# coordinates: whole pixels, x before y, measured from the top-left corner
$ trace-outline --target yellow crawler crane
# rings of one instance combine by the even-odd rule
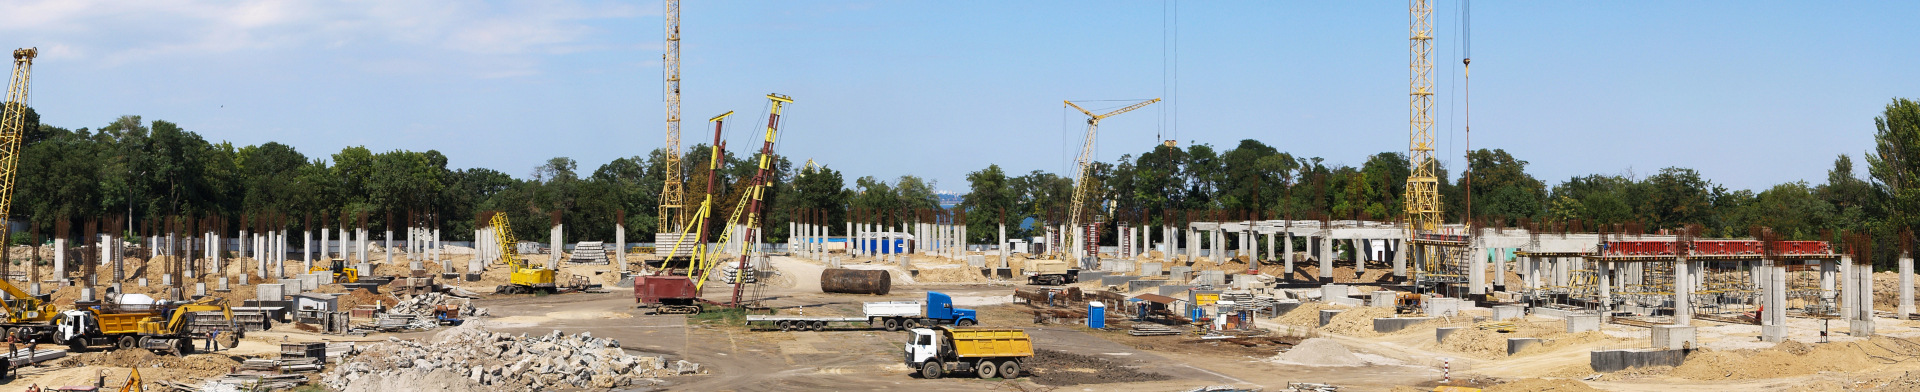
[[[510,222],[506,214],[501,212],[494,212],[490,220],[499,249],[499,253],[502,262],[507,264],[510,269],[509,284],[496,287],[497,294],[551,293],[556,289],[554,271],[539,265],[528,263],[518,255],[515,248],[517,240],[512,233]]]

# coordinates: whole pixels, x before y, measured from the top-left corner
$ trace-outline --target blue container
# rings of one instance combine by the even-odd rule
[[[1087,324],[1090,328],[1099,329],[1104,329],[1105,307],[1101,302],[1093,301],[1089,303]]]

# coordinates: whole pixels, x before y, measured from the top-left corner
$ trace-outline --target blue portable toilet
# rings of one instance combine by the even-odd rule
[[[1094,329],[1104,329],[1105,309],[1105,305],[1098,301],[1091,301],[1089,304],[1087,326]]]

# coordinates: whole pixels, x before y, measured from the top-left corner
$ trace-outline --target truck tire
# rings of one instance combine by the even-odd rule
[[[122,336],[118,341],[117,348],[122,349],[130,349],[134,347],[136,342],[135,338],[131,336]]]
[[[962,327],[967,327],[975,325],[976,323],[974,320],[968,319],[957,320],[956,325]]]
[[[999,371],[1003,379],[1013,379],[1020,378],[1021,366],[1017,360],[1006,360],[1000,364]]]
[[[885,330],[891,332],[898,331],[901,327],[899,318],[888,318],[883,321]]]
[[[776,323],[779,329],[784,332],[786,331],[790,331],[794,328],[791,321],[777,321]]]
[[[988,379],[995,378],[998,374],[997,364],[989,360],[982,360],[976,363],[975,372],[978,377],[982,379]]]
[[[811,330],[816,331],[825,331],[827,322],[823,321],[815,321],[811,323]]]
[[[926,379],[939,379],[944,373],[944,364],[937,360],[927,362],[922,365],[921,372],[922,377]]]

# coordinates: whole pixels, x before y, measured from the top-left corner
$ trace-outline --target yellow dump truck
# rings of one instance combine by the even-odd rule
[[[923,328],[912,329],[909,342],[905,345],[906,363],[909,367],[917,370],[925,379],[936,379],[950,373],[959,374],[972,374],[982,378],[1016,378],[1020,376],[1023,362],[1034,355],[1030,339],[1024,330],[1013,329],[941,327],[937,329]]]
[[[205,297],[191,302],[160,301],[156,303],[132,305],[76,302],[76,309],[62,312],[56,322],[55,342],[66,345],[77,352],[89,346],[108,345],[118,349],[143,348],[157,352],[184,355],[193,353],[194,347],[193,339],[204,339],[217,332],[233,337],[241,333],[233,322],[232,310],[219,297]],[[193,314],[198,312],[210,312],[215,316],[210,320],[198,320]]]

